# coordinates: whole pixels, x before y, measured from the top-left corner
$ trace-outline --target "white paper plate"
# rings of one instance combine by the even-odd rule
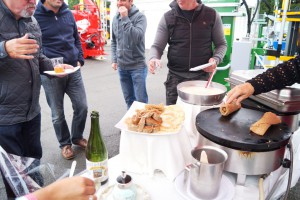
[[[212,63],[209,63],[205,64],[191,68],[189,71],[198,71],[208,67],[212,65]]]
[[[189,177],[185,179],[185,174],[183,170],[176,178],[175,181],[175,188],[178,193],[185,199],[188,200],[205,200],[196,197],[192,194],[190,192],[188,188]],[[221,180],[220,189],[217,197],[211,200],[231,200],[234,198],[235,190],[233,183],[224,175],[223,175]]]
[[[100,193],[99,197],[96,198],[99,200],[114,200],[113,195],[113,190],[115,186],[116,185],[112,185],[110,186],[105,189]],[[135,185],[137,193],[137,195],[136,200],[150,200],[150,195],[140,186],[136,184]]]
[[[150,133],[138,132],[130,130],[129,130],[125,121],[128,118],[132,116],[133,116],[137,109],[142,109],[145,107],[145,103],[141,103],[141,102],[134,101],[132,105],[125,115],[123,117],[115,126],[115,127],[125,131],[129,133],[137,134],[142,135],[153,136],[157,136],[170,135],[179,133],[182,128],[183,124],[182,122],[182,124],[176,131],[168,132],[159,131],[155,133]]]
[[[133,131],[126,129],[125,131],[132,134],[144,135],[151,136],[162,136],[169,135],[178,134],[182,128],[182,127],[181,125],[180,129],[177,130],[173,132],[165,132],[159,131],[155,133],[151,133],[139,132]]]
[[[54,76],[66,75],[71,74],[75,72],[79,69],[80,69],[80,66],[76,66],[78,67],[74,67],[74,69],[65,69],[65,71],[61,73],[57,73],[54,71],[44,71],[44,73]]]

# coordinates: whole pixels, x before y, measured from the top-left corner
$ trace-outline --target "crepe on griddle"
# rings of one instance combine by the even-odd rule
[[[236,111],[240,109],[241,107],[240,103],[238,106],[235,102],[231,102],[233,103],[228,103],[230,104],[226,103],[221,105],[219,109],[222,116],[227,116]]]
[[[262,118],[258,120],[258,121],[251,125],[250,130],[256,134],[259,135],[263,136],[266,132],[268,128],[272,125],[278,124],[281,123],[281,119],[275,114],[271,112],[266,112],[262,117]]]

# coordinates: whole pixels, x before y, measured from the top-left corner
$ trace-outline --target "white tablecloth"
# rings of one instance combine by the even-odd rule
[[[192,146],[183,126],[183,128],[180,132],[176,134],[164,135],[142,135],[125,131],[123,130],[121,134],[120,145],[120,156],[122,165],[125,171],[132,172],[140,174],[144,174],[153,175],[156,170],[161,170],[171,182],[174,179],[186,165],[192,162],[192,157],[190,153],[192,149]]]
[[[195,147],[198,145],[199,137],[200,135],[196,128],[195,122],[196,124],[196,118],[199,113],[203,111],[208,109],[213,108],[219,107],[219,105],[207,106],[203,106],[190,104],[183,102],[179,97],[176,104],[181,106],[184,109],[185,113],[185,117],[184,126],[190,139],[192,146]]]

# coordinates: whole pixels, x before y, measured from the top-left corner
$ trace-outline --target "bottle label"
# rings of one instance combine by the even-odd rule
[[[109,160],[105,159],[104,161],[100,162],[92,162],[86,159],[86,164],[89,177],[93,178],[95,182],[102,182],[106,180],[107,180],[108,176],[108,170],[107,161]]]

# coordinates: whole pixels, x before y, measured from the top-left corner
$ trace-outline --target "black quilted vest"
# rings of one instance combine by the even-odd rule
[[[169,43],[168,54],[168,67],[171,71],[180,72],[187,72],[191,68],[203,64],[208,63],[208,60],[212,57],[213,53],[212,48],[212,29],[215,21],[216,15],[216,11],[202,4],[201,9],[196,9],[191,22],[182,15],[179,10],[178,6],[174,7],[164,15],[169,32],[169,38],[168,45]]]

